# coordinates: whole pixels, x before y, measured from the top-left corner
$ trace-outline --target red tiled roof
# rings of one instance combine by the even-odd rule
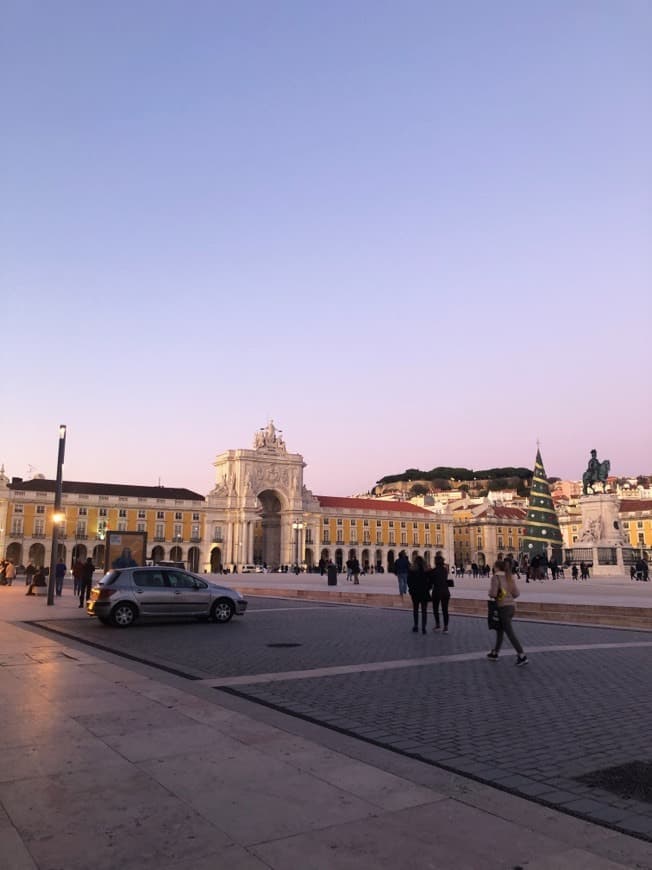
[[[316,497],[323,508],[337,508],[343,511],[353,510],[374,511],[381,511],[389,513],[400,513],[432,517],[434,513],[409,502],[399,501],[388,501],[377,499],[373,499],[324,496],[317,495]]]
[[[524,520],[527,516],[527,510],[520,508],[514,508],[502,506],[493,506],[493,508],[489,507],[474,516],[477,518],[487,516],[489,511],[493,510],[493,514],[497,519],[501,519],[519,521]]]
[[[635,499],[631,499],[622,499],[619,504],[619,511],[622,513],[630,513],[646,511],[652,511],[652,500]]]

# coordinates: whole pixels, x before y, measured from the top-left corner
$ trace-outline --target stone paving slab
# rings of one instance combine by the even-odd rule
[[[39,645],[42,661],[0,667],[0,687],[12,701],[0,710],[6,725],[26,710],[42,724],[52,720],[56,727],[38,755],[45,759],[57,742],[64,715],[101,749],[87,765],[66,748],[53,756],[54,766],[19,767],[0,786],[0,869],[7,854],[16,860],[6,870],[56,870],[93,867],[155,867],[159,870],[199,870],[219,866],[246,870],[302,868],[370,870],[385,866],[444,867],[634,868],[652,870],[650,843],[623,835],[434,766],[269,708],[211,687],[209,681],[188,680],[66,640],[62,635],[39,634],[0,622],[0,655],[20,656]],[[434,723],[429,699],[436,699],[436,713],[452,711],[446,753],[461,769],[469,762],[488,777],[531,781],[549,761],[551,739],[564,730],[528,717],[555,687],[558,704],[542,703],[544,722],[569,698],[573,713],[569,728],[590,743],[595,716],[609,717],[610,708],[586,710],[586,731],[577,722],[583,704],[574,698],[594,664],[608,695],[614,671],[624,677],[623,693],[612,698],[619,717],[631,715],[626,696],[642,705],[635,715],[649,715],[645,688],[634,682],[649,648],[630,644],[645,633],[580,629],[583,644],[573,644],[573,629],[539,626],[545,633],[527,636],[528,648],[537,651],[529,669],[515,670],[507,660],[493,666],[482,660],[487,633],[479,620],[458,618],[452,636],[408,634],[404,614],[390,613],[348,636],[352,647],[336,646],[341,666],[350,663],[350,673],[248,685],[245,694],[279,689],[287,708],[294,701],[307,718],[318,707],[305,687],[324,688],[323,720],[337,728],[356,703],[375,714],[359,724],[386,740],[422,749]],[[287,608],[266,607],[266,612],[238,622],[246,631],[224,633],[203,625],[162,626],[156,643],[151,629],[104,633],[115,644],[145,642],[148,653],[200,663],[204,674],[213,672],[221,659],[235,658],[254,679],[261,664],[267,672],[271,655],[280,677],[286,655],[265,647]],[[475,742],[467,743],[477,676],[494,667],[494,689],[502,684],[506,712],[486,733],[493,738],[505,721],[520,723],[516,756],[523,769],[505,764],[502,757],[474,756]],[[335,607],[296,612],[309,641],[321,620],[319,649],[328,652]],[[356,645],[380,667],[388,652],[415,658],[410,667],[365,672],[349,658]],[[423,716],[395,733],[396,706],[409,702]],[[573,758],[574,768],[548,778],[544,783],[562,792],[579,759]],[[573,800],[595,800],[595,794],[576,783]],[[308,642],[297,649],[308,663],[318,658]],[[212,744],[192,740],[206,728],[213,729]],[[631,816],[632,830],[649,822],[648,815]],[[495,709],[496,691],[480,699],[487,709]],[[444,639],[458,646],[457,658],[448,654]],[[170,731],[184,729],[176,751]],[[612,808],[630,810],[627,801],[614,799]],[[485,722],[475,720],[474,729],[486,736]],[[111,737],[125,738],[125,755]],[[303,695],[293,699],[289,686],[299,686]],[[496,843],[496,830],[502,835],[487,859],[487,845]],[[521,623],[522,634],[539,628]],[[70,620],[87,628],[92,620]],[[162,794],[160,815],[153,810]],[[399,683],[406,692],[394,698]],[[147,758],[138,754],[148,742]],[[387,698],[385,678],[392,680]]]
[[[495,665],[485,661],[455,662],[449,665],[422,665],[406,671],[355,673],[318,679],[293,679],[226,690],[427,761],[585,817],[652,839],[652,805],[635,800],[624,800],[604,790],[582,784],[576,778],[606,766],[650,757],[650,744],[644,723],[652,721],[652,707],[648,666],[650,651],[646,647],[576,653],[552,651],[535,657],[528,668],[514,669],[511,655]]]

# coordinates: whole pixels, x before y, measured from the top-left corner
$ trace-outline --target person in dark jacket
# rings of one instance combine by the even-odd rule
[[[47,584],[46,577],[43,567],[39,566],[36,570],[32,577],[28,590],[25,594],[29,596],[35,594],[33,590],[35,586],[36,587],[46,587]]]
[[[413,568],[408,572],[408,588],[413,604],[413,617],[414,619],[413,632],[418,632],[418,625],[419,609],[421,609],[421,621],[422,633],[426,635],[427,615],[427,608],[431,583],[430,573],[426,569],[425,563],[423,557],[417,556],[414,560]]]
[[[80,589],[80,602],[79,607],[82,608],[89,597],[95,568],[91,557],[88,557],[83,566],[83,570]]]
[[[67,569],[65,562],[59,559],[55,567],[55,589],[57,597],[62,595],[63,585]]]
[[[410,564],[409,560],[404,550],[401,551],[394,565],[398,581],[399,593],[402,598],[407,591],[407,581]]]
[[[443,620],[443,633],[448,633],[449,617],[449,608],[450,592],[448,584],[448,569],[445,565],[443,557],[438,554],[435,558],[435,569],[431,572],[432,582],[432,601],[433,613],[435,624],[433,631],[440,631],[440,623],[439,608],[441,604]]]

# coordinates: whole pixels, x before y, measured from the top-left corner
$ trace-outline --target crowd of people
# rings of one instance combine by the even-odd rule
[[[90,595],[94,572],[97,569],[90,556],[84,561],[76,559],[72,566],[71,571],[73,583],[73,595],[79,598],[79,607],[83,608]],[[36,565],[30,560],[26,566],[20,566],[20,573],[27,588],[25,595],[30,596],[37,594],[36,589],[43,589],[48,586],[49,568],[42,565]],[[1,560],[0,565],[0,585],[12,585],[17,575],[17,569],[11,560]],[[60,559],[55,563],[54,574],[54,591],[57,596],[62,596],[64,583],[68,568],[64,561]]]

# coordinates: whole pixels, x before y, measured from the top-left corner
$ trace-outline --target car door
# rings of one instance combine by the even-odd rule
[[[173,610],[172,606],[173,594],[166,582],[163,570],[153,571],[149,569],[141,571],[135,570],[133,573],[135,598],[142,614],[146,616],[162,616],[170,614]]]
[[[173,593],[173,602],[174,612],[180,615],[197,615],[208,614],[211,601],[211,597],[208,585],[202,581],[182,571],[166,569],[167,582]]]

